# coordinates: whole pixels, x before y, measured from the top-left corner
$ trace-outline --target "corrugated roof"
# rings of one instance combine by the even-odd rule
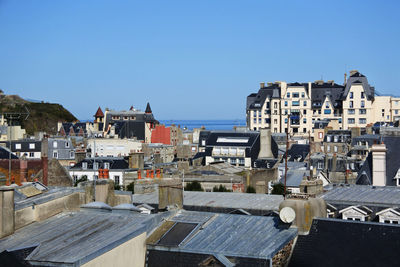
[[[71,264],[75,263],[83,264],[123,243],[132,238],[146,231],[152,230],[161,222],[162,216],[166,216],[169,214],[151,215],[146,215],[135,213],[118,214],[106,213],[99,213],[80,211],[81,212],[64,213],[54,216],[47,220],[29,225],[17,231],[12,235],[0,240],[0,251],[17,249],[22,247],[37,246],[35,250],[26,258],[28,261],[40,264],[49,263],[53,265],[61,264]]]
[[[224,192],[202,192],[184,191],[184,209],[203,208],[211,209],[211,211],[219,209],[243,209],[247,211],[264,211],[279,210],[279,205],[283,200],[283,196],[278,195],[256,194]],[[152,205],[158,205],[158,191],[147,194],[133,194],[133,203],[136,205],[142,203],[146,203]]]
[[[182,252],[189,252],[209,254],[220,254],[226,256],[238,256],[260,258],[271,258],[282,248],[298,234],[296,228],[288,228],[278,227],[279,223],[279,219],[274,217],[262,216],[253,216],[229,214],[215,214],[210,219],[210,216],[214,214],[198,212],[182,211],[175,215],[172,219],[180,222],[193,223],[193,221],[197,221],[202,224],[199,230],[193,232],[187,236],[185,241],[175,248],[169,249]],[[193,216],[197,220],[192,220]]]

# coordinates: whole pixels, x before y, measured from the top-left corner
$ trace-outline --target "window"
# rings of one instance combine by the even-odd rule
[[[255,117],[254,119],[254,123],[257,123],[257,119]]]
[[[57,148],[57,141],[53,141],[53,148]]]
[[[29,157],[32,157],[30,158],[34,157],[34,152],[29,152]]]
[[[240,158],[239,161],[239,165],[244,165],[245,164],[245,160],[242,158]]]
[[[266,102],[266,108],[269,109],[270,107],[270,102]]]
[[[277,122],[277,119],[274,119],[274,124],[277,124],[278,120]]]
[[[74,151],[70,151],[70,158],[74,158],[75,156],[74,155]]]
[[[285,117],[285,123],[289,122],[288,121],[287,117],[286,119]]]
[[[348,98],[353,99],[354,94],[352,93],[354,92],[350,92],[350,97]]]
[[[288,101],[285,101],[284,105],[287,106],[288,106]]]
[[[120,183],[120,177],[118,176],[114,176],[114,181],[116,185],[119,185]]]
[[[30,143],[29,145],[29,149],[35,149],[35,143]]]
[[[317,165],[317,169],[323,169],[324,165],[323,162],[318,162]]]
[[[366,124],[366,118],[359,118],[359,124]]]
[[[338,148],[335,144],[334,148],[334,152],[338,152]]]
[[[276,110],[277,106],[277,102],[274,102],[274,107]]]
[[[329,102],[326,102],[326,108],[329,108],[330,107]]]
[[[355,114],[355,110],[353,109],[349,109],[348,112],[349,115]]]
[[[325,109],[324,112],[324,114],[331,114],[331,110],[329,109]]]
[[[65,147],[68,148],[70,147],[70,145],[68,141],[65,143]]]
[[[305,117],[303,120],[303,123],[307,123],[307,119]]]
[[[294,92],[292,95],[293,98],[298,98],[299,97],[299,93],[298,92]]]
[[[361,92],[361,98],[364,99],[365,97],[364,92]]]
[[[230,158],[230,163],[232,164],[236,164],[236,159],[234,158]]]
[[[327,152],[330,152],[331,149],[329,144],[327,147]]]
[[[58,158],[58,153],[59,152],[55,151],[53,153],[53,158]]]
[[[292,101],[292,106],[299,106],[300,105],[300,101]]]
[[[304,116],[305,115],[307,114],[307,110],[305,108],[303,111]]]
[[[321,110],[318,110],[318,114],[321,114]]]
[[[353,118],[348,118],[348,124],[354,124],[355,123],[355,119]]]
[[[93,165],[93,169],[96,170],[100,169],[99,168],[99,163],[97,162],[96,161]]]
[[[290,92],[287,93],[287,98],[290,98]]]
[[[363,99],[361,102],[361,108],[364,108],[365,106],[365,101]]]
[[[303,128],[303,133],[306,133],[307,131],[307,129],[305,128]]]
[[[265,121],[265,123],[269,124],[271,121],[269,118],[266,118]]]
[[[398,115],[398,110],[395,110],[395,114]]]
[[[307,106],[307,101],[303,101],[303,106]]]
[[[260,119],[259,117],[259,123],[263,122],[262,121],[261,117]]]
[[[21,144],[15,144],[15,149],[21,149]]]
[[[350,101],[349,104],[349,108],[353,108],[354,106],[354,105],[353,101]]]
[[[359,114],[366,114],[366,109],[360,109],[359,112]]]
[[[285,109],[284,114],[287,115],[288,114],[288,110],[286,109]]]
[[[82,169],[86,170],[87,168],[87,162],[82,162]]]
[[[104,165],[104,169],[110,169],[110,163],[109,162],[105,162]]]
[[[303,98],[305,97],[305,93],[303,91],[301,94],[302,99]]]

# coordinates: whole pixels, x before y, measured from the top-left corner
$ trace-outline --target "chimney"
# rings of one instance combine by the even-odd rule
[[[1,187],[0,190],[0,207],[1,207],[0,211],[1,215],[0,228],[0,238],[10,235],[14,233],[15,226],[14,215],[14,189],[10,187]]]
[[[21,184],[22,186],[22,182],[27,182],[26,177],[27,179],[27,166],[28,164],[26,159],[25,158],[21,158],[20,161],[20,174],[19,178],[17,175],[15,183],[20,186]]]
[[[265,83],[264,82],[260,82],[260,89],[264,88],[265,87]]]
[[[358,70],[351,70],[350,72],[350,76],[354,75],[354,74],[358,73]]]
[[[42,156],[41,161],[42,159],[42,164],[43,178],[42,180],[43,184],[47,186],[48,184],[48,158]]]
[[[271,149],[271,130],[268,128],[264,128],[260,129],[260,149],[259,153],[258,158],[274,158],[274,156]]]
[[[344,85],[346,85],[347,81],[347,73],[344,73]]]
[[[372,184],[375,186],[385,186],[386,184],[386,153],[387,149],[385,144],[374,144],[371,149],[372,155]]]
[[[158,210],[163,210],[173,208],[179,208],[179,209],[183,208],[183,191],[182,180],[180,179],[167,178],[165,179],[161,179],[160,183],[159,184],[159,199]]]
[[[142,152],[137,152],[133,153],[130,153],[129,156],[129,168],[134,169],[144,169],[144,153]]]

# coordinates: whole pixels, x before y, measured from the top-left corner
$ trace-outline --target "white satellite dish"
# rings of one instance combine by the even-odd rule
[[[295,212],[292,208],[288,207],[284,207],[280,212],[279,215],[280,219],[285,223],[289,223],[293,222],[296,216]]]

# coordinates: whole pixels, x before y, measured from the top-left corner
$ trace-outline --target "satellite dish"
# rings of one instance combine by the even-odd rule
[[[296,216],[295,212],[292,208],[288,207],[284,207],[280,212],[279,215],[280,219],[285,223],[289,223],[293,222]]]

